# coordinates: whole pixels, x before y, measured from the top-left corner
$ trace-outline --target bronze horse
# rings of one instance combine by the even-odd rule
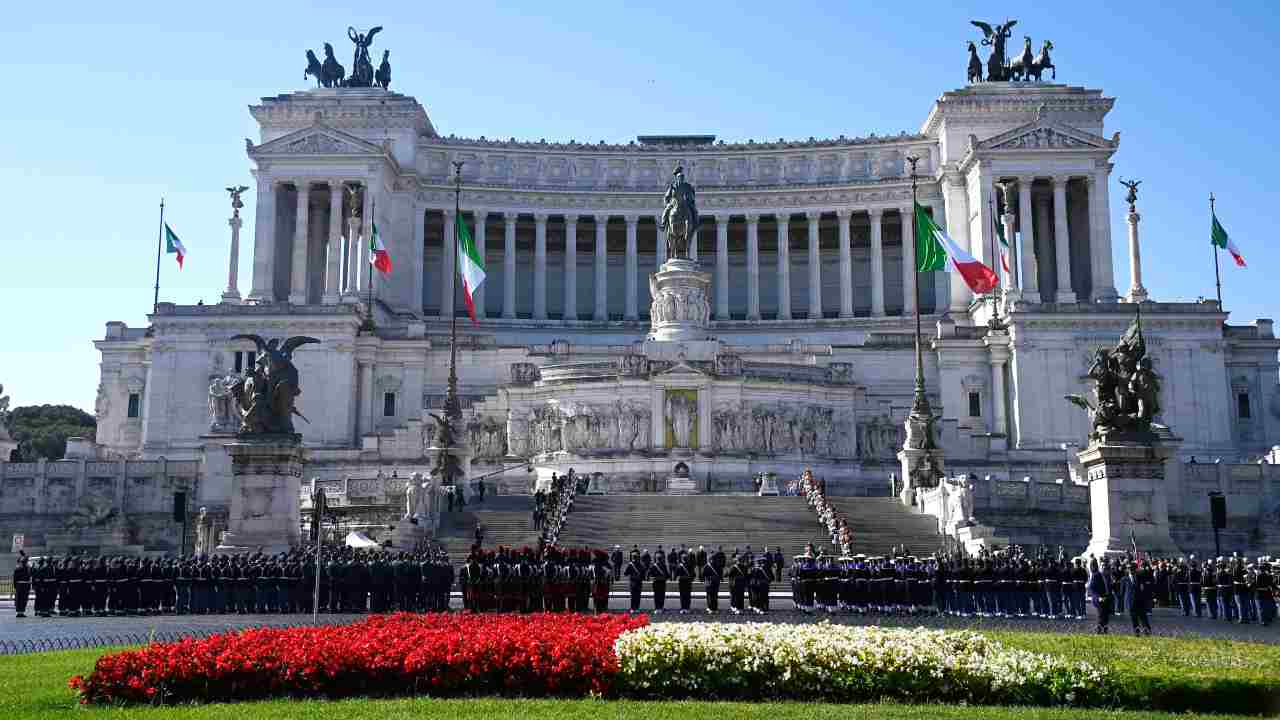
[[[323,86],[327,88],[332,87],[334,88],[343,86],[345,77],[345,69],[335,58],[332,45],[324,42],[325,58],[322,67],[323,72],[321,78]]]
[[[970,41],[968,43],[969,58],[968,67],[968,82],[971,83],[983,82],[983,65],[977,53],[977,49],[974,42]]]
[[[1051,41],[1046,40],[1039,54],[1033,62],[1028,71],[1028,76],[1032,78],[1037,82],[1041,81],[1043,71],[1046,69],[1052,70],[1051,78],[1056,80],[1056,66],[1052,63],[1050,52],[1054,47]]]
[[[1031,40],[1030,36],[1024,36],[1024,47],[1020,55],[1011,60],[1008,67],[1008,79],[1012,81],[1023,80],[1029,80],[1032,73],[1032,66],[1034,63],[1034,56],[1031,49]]]
[[[309,76],[315,77],[317,87],[321,87],[323,80],[323,69],[320,62],[312,50],[306,50],[306,56],[308,61],[306,69],[304,71],[304,80]]]

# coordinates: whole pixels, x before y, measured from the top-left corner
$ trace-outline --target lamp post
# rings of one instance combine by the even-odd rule
[[[933,446],[932,433],[932,411],[925,390],[924,382],[919,287],[919,270],[917,265],[917,276],[914,285],[915,298],[914,311],[915,334],[914,338],[915,352],[915,374],[911,414],[914,418],[925,421],[925,434],[923,447],[930,450]],[[914,223],[916,213],[920,212],[917,202],[917,177],[916,168],[919,158],[915,156],[906,156],[906,160],[911,166],[912,211]]]

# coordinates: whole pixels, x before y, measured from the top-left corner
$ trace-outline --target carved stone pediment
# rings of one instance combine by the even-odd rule
[[[975,150],[1054,149],[1112,150],[1119,146],[1118,136],[1112,140],[1066,125],[1039,120],[976,143]]]
[[[248,154],[253,158],[272,156],[336,155],[357,156],[382,156],[387,152],[384,148],[344,132],[323,126],[314,126],[297,131],[260,145],[248,147]]]

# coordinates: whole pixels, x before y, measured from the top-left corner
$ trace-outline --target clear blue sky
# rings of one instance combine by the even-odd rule
[[[393,89],[416,96],[443,134],[624,142],[646,132],[713,133],[728,141],[915,132],[938,94],[963,85],[970,19],[997,20],[996,12],[1015,12],[1015,38],[1053,39],[1059,81],[1101,89],[1117,99],[1108,127],[1123,133],[1114,176],[1142,178],[1144,279],[1156,300],[1192,299],[1213,294],[1206,195],[1217,193],[1220,217],[1250,262],[1248,271],[1223,265],[1224,299],[1234,324],[1277,315],[1273,280],[1280,258],[1269,231],[1278,197],[1272,175],[1280,163],[1274,127],[1280,108],[1274,88],[1277,5],[1268,2],[1196,3],[1090,2],[1015,4],[801,2],[581,3],[502,3],[474,0],[463,3],[386,2],[353,3],[12,3],[0,28],[0,70],[7,98],[0,116],[0,192],[6,216],[0,253],[0,380],[15,404],[70,403],[92,411],[99,371],[92,343],[110,319],[141,326],[151,306],[158,201],[167,198],[167,218],[190,250],[181,274],[166,257],[160,298],[185,303],[216,302],[226,281],[228,201],[224,186],[251,183],[243,138],[258,136],[246,106],[262,96],[303,89],[304,50],[330,41],[349,65],[348,25],[384,25],[374,50],[392,49]],[[1111,210],[1118,289],[1129,286],[1121,189],[1113,184]],[[247,195],[240,276],[247,279],[251,255],[253,199]]]

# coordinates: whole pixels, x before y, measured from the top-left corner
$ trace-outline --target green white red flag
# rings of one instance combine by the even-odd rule
[[[1216,217],[1216,212],[1212,212],[1211,234],[1211,243],[1219,248],[1227,250],[1234,260],[1237,266],[1242,267],[1246,267],[1245,261],[1242,255],[1234,244],[1225,230]]]
[[[384,274],[389,274],[393,268],[392,260],[381,238],[375,221],[372,225],[372,231],[370,243],[370,262],[378,271]]]
[[[164,228],[166,247],[166,253],[176,255],[176,260],[180,269],[182,269],[186,252],[185,247],[178,237],[165,222]]]
[[[474,303],[474,294],[476,290],[484,281],[486,276],[483,259],[478,251],[473,238],[465,220],[459,215],[457,251],[458,255],[458,270],[463,282],[464,296],[469,314],[473,323],[477,323],[476,309]]]
[[[989,293],[998,285],[998,277],[993,270],[977,260],[952,240],[930,217],[923,206],[915,203],[915,229],[918,272],[931,272],[942,271],[949,265],[975,294]]]

